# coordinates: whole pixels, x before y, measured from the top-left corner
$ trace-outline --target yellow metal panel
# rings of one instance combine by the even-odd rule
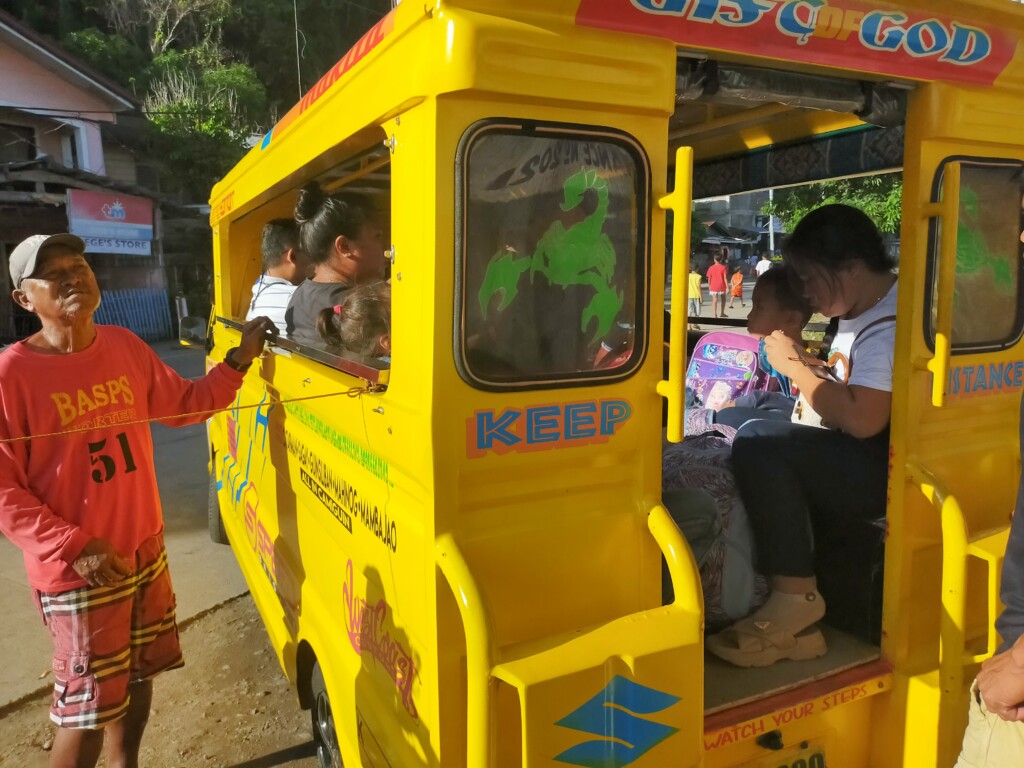
[[[648,711],[627,714],[677,731],[634,763],[733,766],[765,756],[748,734],[731,743],[719,732],[703,735],[700,593],[688,548],[660,511],[662,303],[665,214],[652,203],[665,194],[677,48],[668,40],[576,27],[577,0],[467,1],[426,4],[402,3],[261,147],[255,148],[213,192],[217,312],[240,312],[253,276],[260,223],[287,210],[297,185],[385,138],[391,150],[393,361],[388,392],[344,397],[360,381],[300,357],[271,353],[249,373],[238,403],[264,406],[217,417],[210,426],[226,526],[279,658],[289,675],[297,675],[300,646],[318,654],[332,696],[346,764],[374,764],[358,747],[358,730],[371,735],[393,765],[548,765],[593,737],[591,702],[620,706],[621,679],[644,685]],[[469,125],[495,117],[613,127],[635,138],[651,163],[650,248],[647,356],[633,376],[613,383],[523,392],[484,392],[461,379],[454,362],[457,146]],[[764,716],[794,719],[786,737],[822,741],[831,765],[865,768],[949,764],[957,698],[939,716],[938,644],[944,552],[939,516],[907,479],[908,462],[925,467],[957,496],[972,533],[1004,522],[1016,480],[1016,392],[929,405],[928,350],[923,337],[927,228],[920,223],[935,168],[950,153],[1016,156],[1020,101],[991,89],[929,85],[911,98],[895,374],[884,650],[897,669],[874,695],[797,717],[790,708]],[[612,399],[630,404],[630,419],[606,441],[534,452],[472,453],[467,428],[477,412]],[[706,157],[856,125],[850,115],[774,113],[765,123],[706,125],[697,148]],[[968,566],[963,634],[969,649],[988,640],[991,584],[985,572]],[[983,7],[977,18],[1017,29],[1009,11],[980,2],[934,4],[952,16]],[[669,552],[678,604],[660,608],[661,550]],[[953,365],[1021,361],[1024,348],[1019,344],[1003,352],[953,358]],[[217,326],[213,360],[237,342],[238,332]],[[1009,89],[1020,86],[1020,52],[1000,81]],[[270,401],[325,396],[277,406]],[[517,748],[494,754],[511,737]],[[981,553],[994,563],[996,546]]]
[[[661,376],[660,355],[649,355],[640,373],[628,381],[587,392],[492,393],[471,389],[459,376],[447,353],[434,361],[434,391],[446,393],[434,405],[434,453],[445,460],[435,466],[435,520],[438,532],[452,530],[493,617],[494,642],[498,652],[524,642],[546,643],[548,638],[586,626],[595,626],[658,604],[660,555],[645,523],[650,500],[657,499],[660,473],[660,442],[656,431],[641,432],[626,424],[609,444],[518,454],[467,456],[466,424],[478,410],[516,408],[594,398],[627,399],[639,424],[660,421],[660,404],[653,387]],[[517,81],[536,103],[510,103],[499,97],[443,97],[438,103],[437,189],[432,200],[436,222],[436,281],[431,290],[436,312],[433,343],[436,349],[450,349],[454,304],[451,255],[454,238],[454,184],[455,150],[458,137],[477,120],[493,116],[615,126],[640,139],[654,167],[665,166],[667,109],[661,107],[661,117],[597,111],[555,102],[570,88],[576,101],[593,91],[584,68],[563,68],[575,81],[543,77],[526,56],[517,65],[517,76],[479,72],[481,87],[498,91]],[[546,710],[533,712],[526,703],[530,741],[523,749],[525,763],[551,761],[551,738],[573,741],[573,732],[556,726]],[[458,613],[447,611],[438,615],[440,667],[457,673],[465,639]],[[674,52],[660,45],[647,51],[646,69],[658,64],[660,91],[654,104],[668,105],[674,71]],[[608,681],[602,673],[565,683],[563,717],[600,691]],[[518,707],[498,707],[497,734],[517,732],[520,726]],[[663,253],[664,216],[654,215],[652,252]],[[656,302],[648,319],[653,338],[661,338],[661,306]],[[652,284],[664,284],[664,264],[657,258],[652,265]],[[687,711],[699,712],[699,691],[687,690]],[[665,180],[655,174],[653,195],[663,193]],[[692,746],[665,744],[669,756]],[[459,701],[444,701],[441,706],[462,709]],[[630,653],[632,644],[624,639],[618,646]],[[456,681],[450,678],[441,681],[446,688]],[[619,100],[617,85],[610,100]]]
[[[933,356],[924,337],[924,305],[930,289],[924,279],[928,253],[928,226],[921,218],[931,204],[932,187],[940,162],[958,155],[1004,158],[1024,158],[1021,148],[1012,145],[1017,133],[989,131],[986,137],[996,143],[983,143],[976,134],[968,136],[955,121],[975,108],[1007,115],[1020,112],[1020,100],[934,83],[912,97],[907,131],[899,306],[894,389],[888,547],[886,563],[885,648],[897,664],[897,671],[908,675],[906,765],[948,764],[954,761],[967,703],[958,689],[941,696],[921,677],[936,674],[940,612],[937,585],[942,577],[943,562],[954,564],[956,550],[942,553],[954,543],[943,533],[938,514],[906,480],[908,463],[924,468],[961,502],[969,536],[1006,523],[1018,479],[1016,443],[1020,391],[989,391],[975,398],[951,397],[947,389],[941,408],[931,404],[932,374],[925,368]],[[985,643],[993,617],[988,614],[991,584],[983,567],[967,570],[966,616],[960,629],[971,647]],[[1010,364],[1024,357],[1024,347],[1019,342],[1006,350],[974,355],[954,355],[951,366]],[[966,686],[974,670],[968,665],[962,676]],[[941,718],[936,711],[940,699],[946,701]]]

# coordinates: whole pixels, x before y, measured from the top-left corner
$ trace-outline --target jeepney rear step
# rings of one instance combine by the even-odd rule
[[[699,734],[689,725],[702,716],[703,702],[702,680],[694,672],[703,666],[697,623],[692,615],[669,606],[637,613],[603,624],[539,641],[506,648],[501,654],[504,660],[492,668],[493,677],[513,687],[518,692],[521,715],[523,766],[549,764],[552,758],[581,747],[581,740],[620,737],[623,731],[642,732],[649,744],[643,752],[658,746],[658,759],[668,760],[675,755],[699,754]],[[611,655],[609,649],[619,649],[619,653]]]
[[[705,664],[705,715],[711,715],[723,710],[785,692],[809,683],[879,659],[881,655],[879,647],[868,643],[850,634],[826,625],[821,625],[828,647],[828,653],[820,658],[802,662],[783,661],[765,668],[738,668],[707,653]]]

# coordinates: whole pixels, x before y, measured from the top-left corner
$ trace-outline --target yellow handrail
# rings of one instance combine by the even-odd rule
[[[948,735],[957,720],[963,689],[966,607],[967,531],[962,511],[956,498],[945,490],[931,472],[916,463],[907,463],[907,477],[940,512],[942,535],[942,577],[941,592],[942,614],[940,620],[939,673],[939,717],[938,736],[940,753],[954,746],[954,739]],[[943,741],[950,741],[944,748]]]
[[[949,739],[946,749],[953,750],[958,742],[953,727],[961,713],[965,667],[983,661],[995,653],[999,643],[995,625],[999,602],[998,592],[1000,575],[998,553],[1005,549],[1008,527],[971,538],[963,511],[956,497],[946,489],[930,471],[916,462],[907,462],[907,479],[940,511],[942,536],[942,567],[939,663],[940,692],[940,739]],[[968,558],[973,556],[985,559],[988,567],[988,621],[986,651],[981,654],[969,654],[966,645],[966,605]]]
[[[496,756],[492,752],[496,745],[491,732],[494,720],[492,679],[494,667],[500,655],[494,644],[494,626],[490,612],[463,556],[453,536],[447,533],[438,536],[435,542],[435,560],[455,597],[463,624],[466,641],[467,695],[467,765],[485,767],[494,764]],[[698,641],[703,634],[703,601],[696,562],[688,545],[665,507],[657,503],[648,514],[648,527],[667,561],[675,596],[670,610],[701,615],[701,626],[694,627],[694,639],[679,638],[681,643]]]
[[[463,624],[466,641],[467,690],[467,765],[485,767],[493,764],[491,731],[492,717],[492,695],[491,676],[495,657],[493,621],[477,585],[457,544],[450,532],[439,536],[435,543],[435,556],[437,564],[454,594]]]
[[[689,612],[699,613],[703,625],[703,595],[699,580],[699,571],[691,550],[667,509],[661,504],[657,504],[650,512],[648,518],[648,527],[666,560],[674,592],[673,607]]]
[[[934,354],[925,366],[932,373],[932,404],[936,407],[943,407],[945,390],[947,386],[952,342],[953,305],[958,233],[958,216],[961,167],[959,162],[949,162],[943,172],[941,201],[924,206],[921,211],[924,218],[941,217],[940,244],[937,280],[937,302],[935,326]]]
[[[668,195],[661,197],[658,202],[661,209],[673,211],[673,239],[672,278],[670,297],[669,371],[669,378],[658,382],[656,390],[668,402],[667,427],[667,439],[675,444],[683,439],[683,421],[685,410],[685,385],[686,345],[685,324],[689,267],[692,191],[693,150],[689,147],[680,147],[676,150],[674,191]]]
[[[942,536],[942,581],[941,598],[943,610],[940,627],[940,674],[944,680],[962,677],[963,651],[953,652],[954,648],[962,649],[965,644],[963,627],[966,619],[966,604],[965,591],[967,570],[968,544],[967,526],[962,510],[956,497],[944,489],[931,472],[918,464],[910,462],[907,467],[907,477],[940,512]]]

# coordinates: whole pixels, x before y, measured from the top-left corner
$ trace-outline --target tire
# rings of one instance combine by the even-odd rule
[[[215,473],[211,471],[210,476],[208,506],[208,527],[210,539],[213,543],[227,545],[229,542],[224,526],[221,514]]]
[[[312,701],[311,714],[313,736],[316,747],[316,753],[318,768],[343,768],[335,727],[332,710],[321,668],[317,661],[312,671],[311,682]]]

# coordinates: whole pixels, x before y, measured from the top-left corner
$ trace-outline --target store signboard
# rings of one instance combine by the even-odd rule
[[[152,241],[154,236],[153,217],[153,201],[147,198],[117,193],[70,189],[67,193],[67,207],[70,232],[85,240],[87,252],[148,256],[152,254]]]

